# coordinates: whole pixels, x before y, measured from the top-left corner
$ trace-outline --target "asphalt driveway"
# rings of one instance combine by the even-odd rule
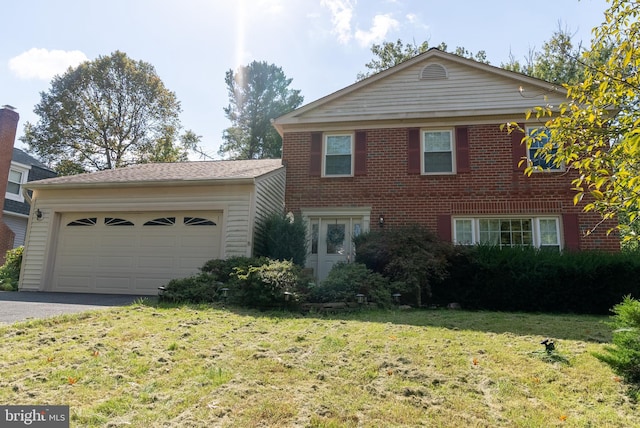
[[[65,314],[75,313],[117,306],[124,306],[132,303],[136,300],[142,298],[155,298],[151,296],[72,293],[28,292],[8,292],[0,291],[0,324],[9,324],[19,321],[44,318]]]

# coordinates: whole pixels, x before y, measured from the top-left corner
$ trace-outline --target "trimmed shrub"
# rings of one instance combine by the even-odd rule
[[[161,295],[161,299],[166,301],[177,302],[206,303],[214,302],[220,300],[221,295],[220,290],[222,286],[218,284],[214,275],[203,273],[185,278],[171,280],[165,287],[164,291]]]
[[[243,268],[245,269],[251,266],[258,266],[267,263],[269,259],[265,257],[253,257],[253,258],[241,256],[236,256],[226,259],[213,259],[206,262],[201,269],[202,272],[210,274],[214,276],[216,281],[219,281],[225,283],[231,280],[233,275],[236,271],[237,268]]]
[[[563,312],[597,314],[605,314],[626,295],[640,297],[640,258],[638,253],[566,252],[556,252],[529,248],[503,248],[484,246],[457,248],[450,259],[450,275],[443,281],[435,284],[433,288],[433,301],[441,305],[454,301],[469,309],[539,312]]]
[[[263,309],[276,307],[293,306],[302,300],[303,281],[301,268],[292,262],[266,259],[266,261],[247,266],[235,267],[228,284],[231,301],[240,305]]]
[[[207,261],[201,269],[201,273],[185,278],[171,280],[165,287],[162,297],[163,300],[175,302],[207,303],[222,300],[222,288],[230,288],[226,284],[235,279],[231,274],[235,274],[236,268],[246,268],[253,265],[259,265],[267,262],[266,258],[232,257],[228,259],[215,259]]]
[[[431,301],[431,285],[441,281],[449,275],[449,259],[453,254],[453,246],[449,243],[443,242],[434,234],[426,228],[419,226],[411,226],[405,228],[374,231],[362,234],[354,239],[356,247],[356,262],[362,263],[372,270],[388,278],[391,282],[404,284],[403,299],[413,295],[413,304],[420,306]]]
[[[614,346],[605,346],[606,354],[594,354],[595,357],[609,365],[617,375],[621,376],[629,386],[630,395],[637,400],[640,396],[640,301],[626,296],[622,302],[614,306],[612,310],[614,314],[609,325],[613,327],[613,342]]]
[[[324,281],[318,286],[312,289],[309,296],[309,300],[316,303],[335,302],[356,302],[356,294],[364,294],[369,302],[375,303],[380,307],[384,308],[392,306],[392,294],[398,290],[393,288],[388,279],[383,276],[368,269],[364,264],[356,263],[347,263],[343,262],[335,264]]]
[[[18,290],[22,259],[24,247],[22,246],[6,251],[5,262],[0,268],[0,290],[5,291],[14,291]]]
[[[272,213],[261,220],[257,225],[254,243],[254,255],[257,257],[267,257],[276,260],[291,260],[296,264],[304,267],[307,255],[306,240],[306,227],[301,217],[292,217],[283,213]]]

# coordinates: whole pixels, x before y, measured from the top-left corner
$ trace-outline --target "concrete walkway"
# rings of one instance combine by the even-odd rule
[[[76,313],[91,310],[102,309],[110,307],[128,305],[141,298],[147,298],[156,299],[152,296],[119,295],[105,294],[65,293],[37,292],[8,292],[0,291],[0,324],[9,324],[19,321],[44,318],[65,314]]]

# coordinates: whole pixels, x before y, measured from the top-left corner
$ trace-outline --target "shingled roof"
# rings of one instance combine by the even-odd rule
[[[31,189],[49,187],[82,187],[94,185],[126,184],[137,185],[189,182],[201,182],[205,183],[218,181],[251,180],[279,169],[283,167],[281,159],[263,159],[259,160],[211,161],[169,163],[157,163],[141,164],[128,167],[83,174],[57,177],[28,183],[24,186]]]

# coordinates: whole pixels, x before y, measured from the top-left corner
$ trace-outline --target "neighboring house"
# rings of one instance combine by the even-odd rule
[[[275,120],[274,125],[283,138],[283,163],[286,167],[286,210],[301,214],[310,228],[308,265],[321,280],[336,262],[353,260],[355,250],[350,237],[374,228],[419,224],[428,227],[445,240],[461,244],[488,243],[503,246],[532,246],[557,250],[601,249],[611,251],[619,250],[619,238],[605,233],[612,223],[604,224],[587,236],[585,232],[594,227],[600,219],[596,213],[583,213],[582,205],[574,206],[571,184],[574,171],[550,170],[524,175],[523,159],[535,157],[535,149],[527,150],[520,133],[509,134],[499,126],[511,121],[517,121],[531,133],[541,128],[535,117],[525,122],[525,112],[539,105],[557,106],[566,99],[566,90],[550,83],[432,49],[412,59],[302,107]]]
[[[31,291],[56,291],[153,295],[170,280],[196,274],[207,260],[252,255],[254,227],[261,216],[274,211],[281,212],[284,206],[285,170],[280,159],[268,160],[224,161],[147,164],[86,174],[53,178],[23,185],[33,191],[30,220],[27,232],[19,289]]]
[[[3,217],[5,222],[15,234],[13,248],[24,245],[27,226],[30,209],[30,206],[23,193],[23,185],[28,182],[48,178],[55,177],[56,173],[36,159],[19,149],[13,147],[13,154],[8,179],[4,202]]]

